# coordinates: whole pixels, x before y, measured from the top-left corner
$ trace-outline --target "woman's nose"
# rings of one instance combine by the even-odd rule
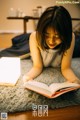
[[[53,43],[53,39],[51,39],[50,43]]]
[[[52,37],[50,41],[50,43],[54,43],[55,41],[53,37]]]

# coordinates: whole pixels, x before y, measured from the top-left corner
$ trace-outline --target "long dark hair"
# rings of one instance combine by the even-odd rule
[[[72,24],[71,17],[68,11],[62,6],[52,6],[50,7],[49,7],[44,11],[39,20],[37,26],[36,33],[37,33],[36,35],[39,46],[43,49],[45,49],[45,36],[44,34],[47,28],[50,27],[56,30],[62,42],[60,48],[60,53],[64,52],[63,53],[68,49],[70,48],[72,37]]]

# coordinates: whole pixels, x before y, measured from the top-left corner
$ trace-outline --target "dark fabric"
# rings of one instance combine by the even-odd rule
[[[27,34],[22,34],[17,36],[13,38],[12,39],[12,46],[1,51],[0,53],[0,57],[11,57],[20,56],[26,54],[30,52],[29,45],[29,39],[30,33],[25,33]]]
[[[76,34],[75,32],[75,45],[73,53],[73,58],[75,58],[80,57],[80,34]]]

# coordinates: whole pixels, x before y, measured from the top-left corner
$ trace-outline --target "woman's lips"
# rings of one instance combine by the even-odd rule
[[[55,44],[49,44],[49,46],[53,46],[54,48]]]
[[[50,46],[54,46],[54,44],[49,44]]]
[[[50,49],[51,48],[55,48],[56,44],[49,44]]]

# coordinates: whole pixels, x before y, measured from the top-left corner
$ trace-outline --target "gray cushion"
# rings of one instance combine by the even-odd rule
[[[32,104],[39,105],[45,105],[47,104],[49,108],[53,109],[58,108],[60,108],[68,106],[79,105],[80,103],[80,90],[75,91],[67,93],[58,97],[58,98],[53,99],[49,99],[41,95],[31,91],[23,88],[23,85],[22,76],[30,70],[32,66],[32,63],[30,59],[26,59],[28,60],[21,60],[21,76],[16,85],[17,86],[11,87],[0,86],[0,112],[16,112],[23,111],[32,110]],[[55,82],[61,82],[65,81],[65,80],[60,71],[60,68],[57,68],[57,69],[49,67],[50,68],[44,68],[44,69],[41,75],[36,78],[35,80],[43,82],[49,85],[50,83]],[[72,66],[73,70],[78,77],[80,78],[80,58],[77,58],[72,60]]]

